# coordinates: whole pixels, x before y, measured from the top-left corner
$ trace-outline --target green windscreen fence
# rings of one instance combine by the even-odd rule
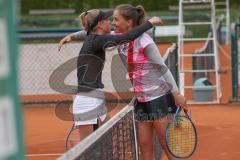
[[[17,75],[17,64],[18,54],[15,28],[16,24],[15,18],[16,12],[16,0],[0,0],[0,62],[0,160],[7,160],[24,159],[23,148],[22,122],[21,111],[18,98]]]
[[[239,71],[240,65],[239,66],[240,62],[239,58],[240,50],[240,16],[237,21],[237,22],[232,24],[231,40],[232,56],[232,95],[233,99],[239,99],[240,94],[239,91],[239,75],[240,69]]]

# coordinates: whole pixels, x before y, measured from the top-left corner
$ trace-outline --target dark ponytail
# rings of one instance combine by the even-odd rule
[[[136,9],[138,13],[139,17],[137,23],[137,25],[139,25],[145,22],[146,19],[146,15],[144,7],[140,5],[139,5],[135,7],[137,8]]]
[[[118,5],[116,8],[124,19],[127,20],[131,19],[133,21],[133,25],[136,26],[142,24],[146,19],[145,8],[144,10],[143,6],[139,5],[135,7],[129,4],[120,4],[122,5]]]

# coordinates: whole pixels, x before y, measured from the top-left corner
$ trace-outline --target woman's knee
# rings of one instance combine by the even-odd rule
[[[153,124],[149,122],[141,122],[139,123],[138,124],[138,143],[140,147],[141,151],[149,151],[153,150]]]
[[[146,140],[147,141],[140,141],[139,144],[141,152],[146,152],[153,151],[153,147],[154,149],[153,145],[154,144],[150,142]]]

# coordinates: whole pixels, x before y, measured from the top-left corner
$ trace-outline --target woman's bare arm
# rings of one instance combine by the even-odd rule
[[[87,35],[86,31],[82,30],[84,31],[80,31],[73,33],[69,34],[62,39],[60,41],[58,46],[58,50],[60,51],[63,45],[70,42],[74,40],[78,40],[83,41],[86,39]]]

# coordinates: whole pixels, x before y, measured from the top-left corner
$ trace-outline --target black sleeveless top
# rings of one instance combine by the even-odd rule
[[[148,21],[145,22],[145,23],[139,26],[135,27],[129,32],[124,34],[118,35],[94,35],[92,34],[88,35],[80,51],[77,63],[77,68],[78,88],[78,92],[88,92],[95,89],[100,88],[104,88],[104,86],[102,82],[102,72],[104,64],[105,58],[105,50],[107,47],[114,46],[134,40],[149,29],[153,27],[153,25]]]

